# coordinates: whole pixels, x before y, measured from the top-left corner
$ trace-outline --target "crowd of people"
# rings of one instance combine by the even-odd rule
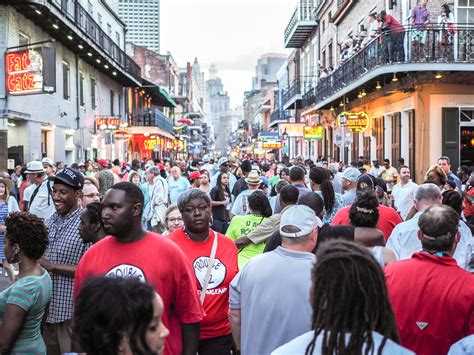
[[[315,161],[297,156],[285,164],[277,161],[209,156],[176,161],[164,159],[124,162],[101,159],[65,166],[46,157],[16,168],[11,175],[0,172],[0,259],[10,285],[0,293],[0,353],[181,354],[451,354],[474,354],[474,173],[463,165],[454,174],[448,157],[442,155],[417,184],[411,178],[411,170],[400,157],[394,167],[389,160],[368,162],[363,156],[348,165],[321,158]]]
[[[331,66],[326,67],[321,64],[319,78],[323,79],[331,74],[338,67],[342,65],[372,42],[376,40],[381,63],[405,62],[405,51],[409,50],[411,61],[425,61],[427,57],[433,55],[428,51],[429,41],[434,40],[428,38],[428,30],[434,25],[436,37],[433,43],[439,44],[435,59],[441,62],[451,60],[453,56],[452,47],[457,30],[453,13],[447,3],[442,4],[439,11],[433,15],[429,12],[427,0],[421,0],[411,9],[408,25],[404,25],[393,16],[383,10],[379,13],[375,12],[370,13],[367,24],[360,27],[360,31],[356,35],[350,34],[339,43],[339,59],[335,67]],[[370,52],[368,58],[375,57],[375,52]]]

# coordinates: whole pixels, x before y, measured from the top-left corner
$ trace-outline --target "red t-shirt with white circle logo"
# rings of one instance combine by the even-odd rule
[[[213,338],[230,334],[231,332],[230,324],[228,320],[229,296],[229,284],[238,272],[238,251],[233,241],[229,238],[217,232],[218,241],[218,245],[209,283],[203,305],[206,315],[201,322],[200,335],[201,340]],[[211,252],[215,235],[213,230],[209,229],[210,237],[204,242],[197,242],[193,241],[185,235],[183,229],[179,229],[169,235],[169,238],[175,242],[183,251],[192,267],[197,283],[197,294],[200,296],[210,259]]]
[[[164,305],[163,322],[170,332],[165,342],[164,355],[178,354],[182,353],[181,323],[195,323],[200,322],[204,314],[200,301],[196,293],[196,284],[186,257],[177,245],[161,235],[149,232],[144,238],[136,242],[128,243],[120,243],[113,237],[109,236],[93,245],[82,257],[75,272],[74,293],[76,299],[83,284],[89,276],[104,275],[112,277],[135,277],[152,285],[163,300]]]

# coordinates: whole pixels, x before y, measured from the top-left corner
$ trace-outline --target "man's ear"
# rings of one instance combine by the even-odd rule
[[[141,216],[143,208],[143,204],[141,203],[136,203],[133,205],[132,214],[134,217],[139,216]]]

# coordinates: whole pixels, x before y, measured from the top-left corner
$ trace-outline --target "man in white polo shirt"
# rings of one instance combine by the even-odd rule
[[[25,172],[27,175],[31,184],[28,188],[25,189],[24,196],[24,202],[28,204],[28,211],[45,220],[55,212],[55,207],[51,193],[51,182],[47,180],[47,177],[41,161],[32,161],[27,164],[27,168]]]

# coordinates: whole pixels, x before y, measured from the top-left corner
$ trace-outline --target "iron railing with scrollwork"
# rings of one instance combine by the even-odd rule
[[[270,116],[270,123],[271,123],[279,121],[287,121],[288,119],[288,115],[286,110],[282,110],[278,109],[274,111],[273,111]]]
[[[315,1],[313,0],[300,0],[294,11],[286,28],[284,33],[284,37],[285,41],[287,40],[297,23],[301,21],[314,21],[315,19],[312,13],[314,7]]]
[[[404,27],[402,31],[396,32],[387,31],[374,39],[341,64],[329,75],[320,79],[314,90],[310,89],[304,96],[307,102],[312,104],[320,102],[336,93],[343,88],[361,78],[370,71],[382,66],[389,66],[395,72],[403,70],[399,65],[415,63],[469,63],[474,64],[474,26],[468,25],[454,24],[455,31],[439,25],[433,25],[428,28],[421,30],[411,26]],[[436,70],[435,64],[432,70]]]
[[[282,95],[282,100],[283,104],[285,104],[290,101],[290,100],[296,96],[301,94],[301,81],[299,80],[294,80],[288,87],[286,90],[283,90]]]
[[[137,64],[113,41],[111,37],[104,32],[100,26],[84,8],[80,4],[79,0],[47,0],[50,2],[63,13],[66,18],[67,18],[80,28],[84,34],[98,46],[120,67],[136,79],[141,80],[141,70],[138,64]]]

